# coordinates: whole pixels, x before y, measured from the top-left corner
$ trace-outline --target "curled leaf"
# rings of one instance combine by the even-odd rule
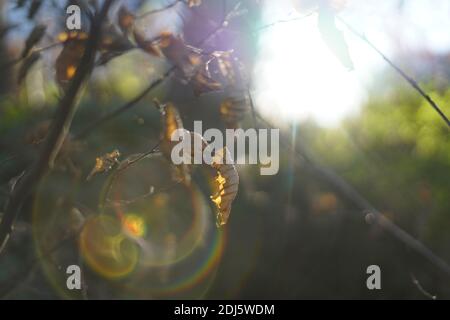
[[[133,45],[125,35],[119,32],[114,25],[108,24],[110,25],[105,26],[102,35],[102,39],[100,49],[101,55],[98,63],[101,65],[105,64],[115,57],[119,56],[123,54],[134,47]]]
[[[161,57],[163,55],[160,49],[158,44],[158,40],[146,40],[145,38],[141,33],[136,30],[134,30],[133,34],[135,42],[136,42],[137,46],[147,53],[153,56]]]
[[[183,124],[180,116],[177,109],[173,104],[170,103],[165,105],[161,106],[162,118],[161,151],[165,157],[169,160],[171,159],[171,152],[173,148],[177,142],[172,141],[171,137],[175,131],[179,129],[183,129]],[[189,185],[191,180],[189,170],[185,164],[176,165],[175,180],[180,180]]]
[[[220,112],[221,116],[228,128],[235,128],[239,127],[239,124],[249,111],[250,109],[250,102],[249,98],[247,94],[243,94],[242,96],[238,97],[228,97],[221,103],[220,108]]]
[[[200,6],[202,2],[201,0],[188,0],[187,3],[189,8],[196,7],[196,6]]]
[[[134,24],[135,20],[135,16],[124,6],[121,6],[118,12],[118,24],[120,28],[124,34],[128,34],[132,28]]]
[[[27,16],[29,20],[33,19],[36,14],[39,10],[40,9],[43,2],[42,0],[32,0],[31,4],[28,11],[28,15]]]
[[[44,35],[46,30],[46,26],[44,25],[36,25],[32,30],[27,38],[25,42],[25,46],[22,52],[21,56],[24,58],[28,55],[33,47],[41,40]]]
[[[218,151],[211,166],[217,170],[217,175],[214,182],[217,184],[217,192],[211,196],[211,199],[218,209],[216,223],[218,227],[225,225],[229,218],[231,211],[232,204],[237,194],[239,185],[239,176],[235,166],[232,161],[230,153],[226,146],[224,148]]]
[[[63,33],[58,36],[61,42],[64,42],[64,46],[61,52],[57,58],[55,63],[56,75],[56,79],[59,85],[64,89],[75,74],[81,60],[84,54],[87,36],[87,34],[82,32],[70,32],[68,33]]]
[[[41,56],[39,52],[34,52],[23,61],[19,70],[18,75],[18,84],[20,85],[23,81],[30,70],[35,63],[39,60]]]
[[[94,167],[88,176],[86,180],[90,180],[93,176],[99,173],[107,172],[107,171],[111,170],[114,165],[119,163],[120,152],[117,150],[112,151],[112,152],[96,158],[96,162]]]
[[[196,74],[192,79],[191,81],[193,88],[195,96],[199,96],[206,93],[221,90],[222,86],[221,82],[216,81],[209,76],[204,70],[199,70]]]

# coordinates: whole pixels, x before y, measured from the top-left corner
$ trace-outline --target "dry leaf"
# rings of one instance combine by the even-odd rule
[[[163,115],[162,120],[161,147],[161,151],[166,158],[171,162],[171,152],[173,148],[178,142],[172,141],[171,137],[174,132],[179,129],[183,129],[183,124],[180,116],[177,109],[173,104],[169,103],[160,107]],[[191,179],[188,167],[184,164],[176,165],[176,170],[174,176],[175,180],[180,180],[189,186]]]
[[[55,63],[56,75],[56,79],[59,85],[64,89],[75,74],[78,66],[84,54],[87,36],[87,34],[83,32],[71,32],[67,33],[63,33],[58,36],[58,39],[62,42],[64,42],[64,46],[61,52],[57,58]]]
[[[248,94],[243,94],[240,98],[234,97],[228,97],[221,103],[220,108],[220,112],[221,116],[225,123],[228,128],[238,128],[239,124],[246,115],[250,109],[250,102]]]
[[[94,167],[88,176],[86,180],[88,181],[95,175],[99,173],[107,172],[107,171],[111,170],[114,165],[119,163],[120,152],[117,150],[115,150],[110,153],[108,153],[100,157],[96,158],[96,162]]]
[[[189,8],[196,7],[196,6],[200,6],[202,2],[201,0],[188,0],[187,3]]]
[[[39,52],[34,52],[24,60],[19,70],[18,75],[18,84],[20,85],[25,78],[28,73],[33,65],[39,60],[41,56]]]
[[[212,166],[217,170],[217,175],[214,182],[217,184],[217,192],[210,198],[218,208],[216,225],[220,227],[226,224],[230,216],[232,204],[237,194],[239,185],[239,176],[235,166],[232,161],[230,153],[226,146],[216,153]]]
[[[44,25],[36,25],[30,33],[25,42],[25,46],[21,54],[22,58],[25,58],[30,52],[33,47],[41,40],[45,33],[47,27]]]
[[[137,46],[143,50],[147,53],[154,56],[160,57],[163,55],[159,47],[158,43],[158,39],[156,40],[146,40],[144,36],[136,30],[134,30],[133,34],[135,42],[136,42]]]
[[[120,28],[124,34],[128,34],[131,30],[133,26],[135,21],[135,17],[125,6],[121,6],[118,12],[118,24]]]
[[[39,10],[40,9],[43,2],[42,0],[32,0],[28,13],[27,17],[29,18],[27,19],[33,19],[36,14]]]

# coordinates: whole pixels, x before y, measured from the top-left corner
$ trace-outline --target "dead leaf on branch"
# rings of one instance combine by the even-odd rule
[[[221,103],[220,108],[220,113],[223,120],[228,128],[237,129],[240,125],[240,123],[243,119],[248,113],[250,109],[250,101],[249,97],[247,93],[242,93],[241,97],[228,97]]]
[[[84,32],[65,32],[58,35],[58,40],[64,44],[63,48],[61,52],[57,58],[55,63],[56,75],[56,79],[58,84],[64,89],[75,74],[81,60],[84,54],[88,34]]]
[[[133,27],[135,22],[135,17],[125,6],[121,6],[118,12],[118,24],[120,28],[124,34],[129,34]]]
[[[216,170],[216,176],[213,182],[215,191],[211,198],[212,202],[217,206],[216,224],[219,228],[227,223],[231,210],[232,204],[238,192],[239,180],[239,176],[228,149],[225,147],[217,151],[210,166]],[[161,135],[161,150],[164,156],[171,162],[171,152],[175,145],[179,143],[171,140],[172,134],[178,129],[183,129],[181,119],[176,108],[172,103],[161,106],[163,117],[163,129]],[[191,143],[191,152],[187,155],[190,159],[190,163],[195,163],[194,158],[197,151],[203,154],[204,150],[209,146],[208,142],[199,134],[185,130],[185,134],[190,135]],[[183,164],[176,167],[184,174],[189,174],[189,166]],[[200,150],[196,150],[195,147],[200,147]],[[194,142],[199,140],[199,143]]]
[[[198,6],[200,6],[202,2],[201,0],[187,0],[188,7],[190,8]]]
[[[27,18],[31,20],[31,19],[35,18],[34,17],[41,7],[43,3],[43,1],[41,0],[32,0],[28,12]]]
[[[211,199],[218,209],[216,220],[217,227],[221,227],[227,223],[231,212],[232,204],[238,192],[239,182],[239,176],[235,166],[232,161],[230,153],[226,146],[216,153],[212,166],[217,170],[217,174],[215,181],[218,190],[211,198]]]
[[[28,55],[36,44],[42,39],[45,34],[46,28],[48,28],[44,25],[36,25],[32,30],[26,40],[24,48],[22,52],[21,57],[24,58]]]
[[[99,173],[102,173],[107,172],[112,169],[115,165],[119,163],[120,152],[117,150],[115,150],[110,153],[108,153],[100,157],[96,158],[96,162],[94,167],[88,176],[86,180],[88,181],[95,175]]]
[[[181,118],[177,109],[173,104],[169,103],[164,105],[159,105],[160,110],[162,114],[162,123],[161,142],[161,146],[160,148],[165,158],[171,161],[171,152],[173,148],[178,142],[174,142],[171,138],[173,134],[176,130],[183,129],[183,124]],[[174,173],[174,180],[181,181],[187,185],[190,185],[191,179],[189,169],[185,164],[175,166],[176,170]]]
[[[34,52],[23,61],[19,70],[18,75],[18,84],[20,85],[26,77],[28,73],[36,62],[38,62],[42,55],[38,52]]]
[[[157,39],[149,40],[145,39],[145,36],[136,30],[134,30],[133,35],[135,41],[138,47],[142,49],[145,52],[153,56],[160,57],[163,55],[159,47],[159,39]]]
[[[169,61],[177,68],[177,76],[182,82],[191,84],[195,95],[199,95],[214,91],[219,91],[223,87],[221,83],[213,79],[209,71],[209,65],[211,61],[222,56],[217,53],[209,54],[205,53],[200,49],[186,44],[181,36],[175,36],[169,32],[164,32],[154,39],[147,40],[143,34],[135,29],[133,34],[137,45],[143,50],[151,55],[160,57],[164,56]]]

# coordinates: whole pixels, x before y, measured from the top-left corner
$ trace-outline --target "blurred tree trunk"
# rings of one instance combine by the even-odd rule
[[[5,35],[1,37],[0,38],[0,62],[9,61],[10,57],[8,53],[6,42],[6,37]],[[10,83],[11,79],[9,79],[9,77],[2,76],[4,77],[0,77],[0,96],[5,94],[9,92],[10,87]],[[0,33],[7,25],[5,15],[5,7],[6,9],[5,1],[0,1]]]

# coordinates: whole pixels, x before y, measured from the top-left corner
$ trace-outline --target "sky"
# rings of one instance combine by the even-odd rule
[[[290,120],[314,119],[321,126],[337,126],[342,119],[356,113],[364,102],[371,84],[386,66],[385,62],[365,43],[348,31],[344,25],[338,23],[338,28],[343,31],[355,67],[354,71],[347,71],[325,45],[317,28],[317,14],[306,16],[308,12],[299,12],[295,10],[291,0],[265,0],[264,21],[268,24],[281,20],[296,20],[289,22],[278,23],[261,31],[259,56],[254,72],[253,95],[258,107],[268,116]],[[346,22],[362,33],[383,52],[394,60],[398,53],[425,50],[438,53],[450,52],[450,0],[348,0],[339,14]]]

